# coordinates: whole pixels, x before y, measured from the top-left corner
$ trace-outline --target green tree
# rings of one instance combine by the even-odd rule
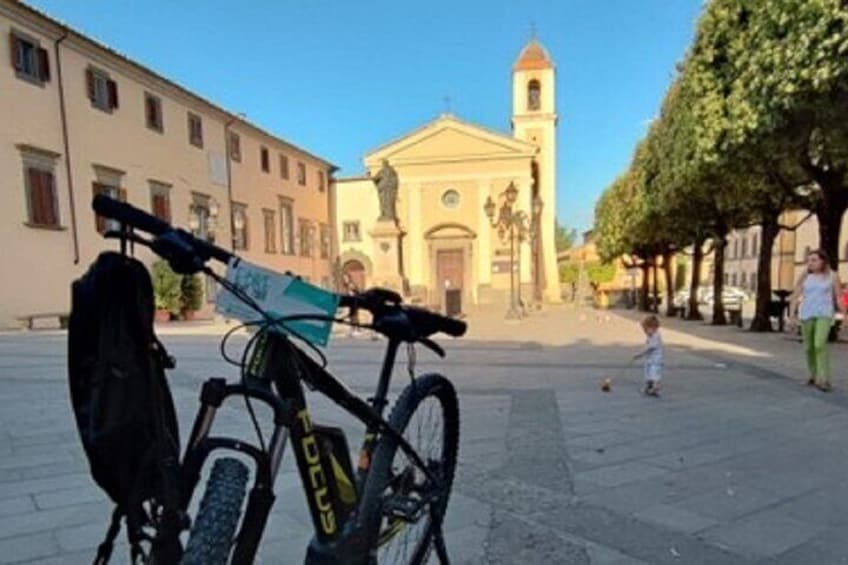
[[[588,280],[593,287],[612,282],[615,280],[616,268],[615,263],[594,262],[590,262],[585,265]]]
[[[562,263],[559,267],[560,281],[565,284],[577,284],[579,277],[579,265],[574,262]]]
[[[555,225],[555,246],[557,251],[559,252],[567,250],[574,246],[578,237],[576,229],[569,229],[562,225],[557,221]]]
[[[163,260],[158,260],[152,265],[151,274],[154,296],[155,308],[158,310],[166,310],[172,314],[178,314],[181,306],[181,277],[172,270],[167,262]]]

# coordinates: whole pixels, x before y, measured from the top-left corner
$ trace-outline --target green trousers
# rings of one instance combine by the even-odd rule
[[[834,320],[828,317],[818,317],[802,321],[802,336],[811,378],[815,379],[817,384],[824,384],[829,382],[830,376],[830,362],[828,348],[828,337]]]

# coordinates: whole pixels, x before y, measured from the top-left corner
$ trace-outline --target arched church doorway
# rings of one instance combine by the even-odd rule
[[[346,287],[345,290],[351,290],[353,289],[361,291],[366,288],[366,269],[362,262],[356,259],[352,259],[345,262],[342,267],[343,279],[343,285]]]

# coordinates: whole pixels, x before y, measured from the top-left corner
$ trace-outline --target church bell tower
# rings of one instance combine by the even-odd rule
[[[555,94],[556,85],[554,64],[547,51],[534,37],[522,49],[513,67],[513,106],[512,121],[513,137],[534,144],[539,148],[533,173],[534,181],[531,198],[537,196],[541,199],[542,205],[539,228],[540,239],[536,252],[538,256],[536,266],[544,299],[549,302],[561,302],[555,242],[556,202],[556,131],[558,118],[556,113]]]

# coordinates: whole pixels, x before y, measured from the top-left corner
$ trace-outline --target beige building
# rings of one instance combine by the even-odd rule
[[[339,267],[359,286],[378,284],[400,287],[417,302],[444,310],[447,291],[460,296],[463,305],[505,301],[510,287],[510,265],[516,265],[513,276],[520,279],[525,303],[537,298],[554,302],[560,300],[554,239],[556,200],[556,144],[555,68],[545,49],[535,40],[525,46],[513,68],[513,110],[511,135],[483,128],[447,114],[368,153],[364,159],[366,174],[360,177],[339,179],[335,182],[337,236],[339,243]],[[373,179],[385,160],[396,170],[399,180],[397,203],[397,227],[399,242],[395,258],[394,236],[377,222],[380,210],[376,188]],[[510,245],[509,231],[493,228],[485,206],[490,198],[498,212],[513,185],[517,190],[513,211],[521,211],[526,220],[527,237]]]
[[[792,230],[781,230],[772,250],[771,268],[772,288],[777,289],[791,290],[806,268],[806,257],[809,252],[818,247],[818,223],[815,216],[804,210],[796,210],[783,213],[780,224],[796,228]],[[756,290],[757,272],[761,241],[761,229],[758,225],[749,228],[733,231],[728,237],[725,265],[725,284],[744,289],[753,294]],[[840,239],[839,274],[843,281],[848,280],[848,216],[843,221]],[[702,282],[706,285],[712,285],[713,256],[709,255],[705,259],[702,271]]]
[[[70,284],[102,250],[116,247],[98,234],[106,225],[93,214],[90,203],[94,193],[105,192],[154,213],[270,268],[294,271],[329,286],[333,251],[328,183],[334,167],[325,160],[272,135],[97,42],[16,1],[0,0],[0,103],[4,116],[0,133],[0,166],[5,184],[0,203],[0,260],[3,264],[0,300],[0,327],[17,325],[22,316],[68,312]]]

